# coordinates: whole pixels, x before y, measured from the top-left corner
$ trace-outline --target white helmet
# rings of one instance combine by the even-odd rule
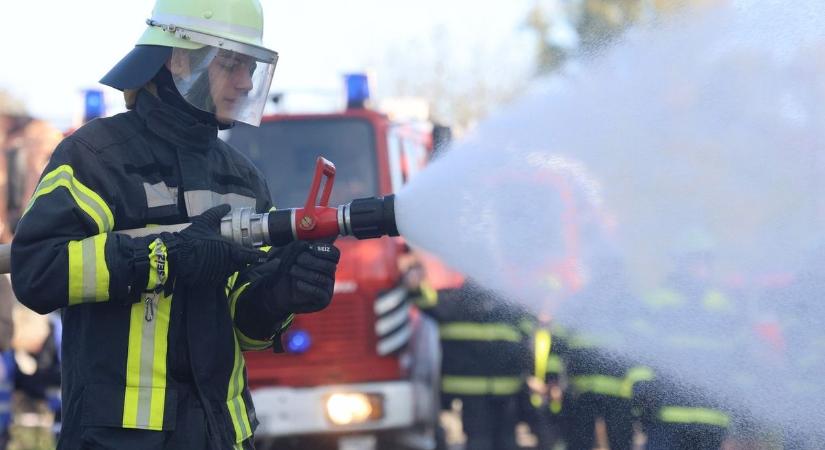
[[[101,79],[102,83],[121,90],[139,88],[152,79],[164,63],[170,61],[169,68],[178,91],[193,106],[215,115],[222,122],[239,121],[258,126],[268,95],[278,56],[276,52],[262,46],[263,15],[259,0],[157,0],[151,18],[147,20],[148,27],[137,43],[134,49]]]

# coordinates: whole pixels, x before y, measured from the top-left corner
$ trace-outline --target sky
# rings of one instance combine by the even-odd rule
[[[526,43],[522,23],[533,0],[512,0],[505,2],[478,2],[470,0],[395,2],[372,0],[352,0],[345,2],[330,0],[262,0],[265,16],[264,44],[278,51],[280,57],[273,85],[273,91],[308,91],[327,92],[340,90],[342,72],[372,70],[380,89],[382,73],[398,60],[434,59],[432,41],[438,35],[456,71],[469,73],[481,67],[524,67],[533,51]],[[145,27],[144,20],[150,16],[154,0],[79,0],[73,1],[41,0],[15,3],[0,30],[0,42],[4,43],[5,68],[0,71],[0,89],[7,89],[23,100],[34,114],[64,125],[81,114],[81,90],[100,86],[96,81],[131,49]],[[121,102],[116,91],[106,89],[107,104],[117,108]]]

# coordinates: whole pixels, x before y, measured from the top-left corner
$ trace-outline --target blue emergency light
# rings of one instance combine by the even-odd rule
[[[105,115],[105,105],[102,90],[94,89],[88,89],[84,91],[85,104],[83,121],[87,122],[91,120]]]
[[[304,330],[294,330],[287,333],[287,343],[286,348],[289,353],[305,353],[311,346],[312,342],[309,333]]]
[[[369,80],[367,75],[362,73],[345,74],[345,81],[347,93],[347,108],[362,108],[365,106],[365,102],[370,98],[369,85]]]

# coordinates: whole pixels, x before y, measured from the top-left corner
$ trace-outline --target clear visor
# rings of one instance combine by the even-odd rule
[[[267,100],[277,59],[277,55],[268,62],[262,61],[253,56],[233,50],[206,45],[196,50],[174,48],[171,61],[171,70],[177,89],[188,102],[197,108],[214,114],[221,123],[230,123],[237,120],[258,127]]]

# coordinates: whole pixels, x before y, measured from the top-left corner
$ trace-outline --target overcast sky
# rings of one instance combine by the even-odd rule
[[[262,0],[266,16],[264,43],[281,54],[272,90],[333,90],[339,88],[342,72],[376,69],[378,82],[390,61],[389,52],[408,53],[411,60],[433,58],[431,39],[439,32],[449,52],[451,63],[458,72],[476,70],[480,67],[499,67],[502,73],[528,62],[532,51],[524,37],[522,22],[533,0],[511,0],[498,2],[418,0],[414,2],[367,0]],[[83,88],[100,86],[96,82],[116,61],[130,50],[142,32],[153,5],[153,0],[114,1],[110,0],[36,0],[16,3],[6,11],[0,33],[4,62],[0,71],[0,88],[8,89],[25,101],[34,114],[64,123],[80,114],[80,92]],[[120,103],[115,91],[106,91],[108,103]],[[480,64],[478,58],[496,59]]]

